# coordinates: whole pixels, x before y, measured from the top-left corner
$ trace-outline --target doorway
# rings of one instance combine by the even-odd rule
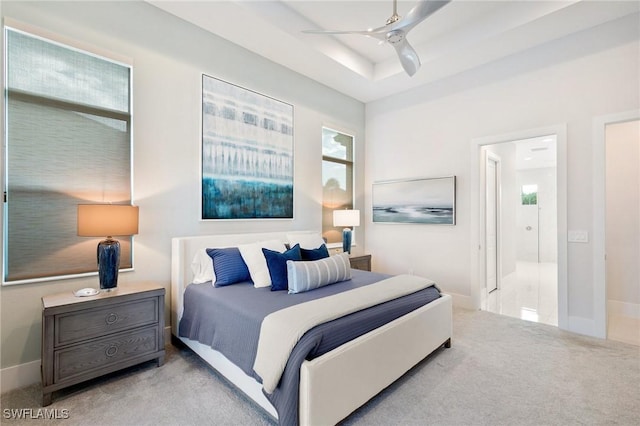
[[[537,129],[506,135],[475,139],[472,146],[473,155],[477,162],[473,170],[479,190],[477,196],[472,193],[471,208],[477,208],[479,218],[477,232],[472,227],[472,235],[477,235],[479,243],[471,248],[477,253],[477,264],[472,263],[472,271],[478,274],[478,284],[472,296],[480,309],[567,328],[566,267],[566,132],[565,125],[542,129]],[[494,262],[492,245],[494,216],[495,216],[497,249]],[[494,198],[500,205],[493,214]],[[492,275],[495,267],[496,272],[495,287]],[[499,180],[494,189],[494,177]]]
[[[640,119],[622,122],[607,124],[605,128],[605,214],[606,218],[605,231],[607,318],[607,338],[640,346]]]
[[[484,161],[484,268],[485,274],[482,309],[500,314],[557,326],[558,322],[558,279],[557,138],[554,133],[525,139],[509,140],[482,146],[481,151]]]
[[[623,316],[634,318],[640,322],[640,303],[636,304],[625,302],[621,305],[614,302],[609,304],[609,297],[616,297],[608,294],[607,270],[605,266],[606,240],[606,211],[607,207],[606,190],[606,133],[607,128],[618,123],[633,122],[640,122],[640,109],[628,111],[594,118],[593,172],[592,190],[593,194],[593,233],[592,237],[593,255],[593,281],[594,291],[593,306],[594,318],[592,330],[585,334],[589,334],[602,338],[608,338],[609,314],[617,315],[619,307],[623,312]]]

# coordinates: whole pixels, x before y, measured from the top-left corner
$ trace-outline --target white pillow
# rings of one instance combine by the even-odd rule
[[[239,250],[243,259],[247,266],[252,280],[256,288],[271,286],[271,278],[265,257],[261,249],[264,248],[282,253],[286,251],[286,248],[283,242],[278,240],[268,240],[255,243],[238,245]]]
[[[349,257],[349,253],[342,253],[315,261],[295,261],[287,260],[288,292],[290,294],[305,292],[331,284],[342,281],[347,280],[351,278],[351,271]]]
[[[326,243],[320,234],[316,232],[300,232],[298,233],[290,233],[286,235],[290,247],[296,246],[294,244],[299,244],[301,249],[316,249]]]
[[[215,275],[212,258],[208,254],[205,249],[199,249],[195,255],[193,260],[191,264],[191,268],[194,276],[192,283],[198,284],[203,283],[209,281],[215,282]]]

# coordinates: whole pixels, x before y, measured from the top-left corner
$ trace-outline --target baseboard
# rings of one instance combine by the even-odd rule
[[[607,307],[608,315],[619,316],[626,317],[634,319],[640,319],[640,304],[636,304],[632,303],[622,302],[614,300],[608,300]]]
[[[597,332],[596,327],[595,321],[592,319],[580,317],[570,316],[568,318],[568,326],[567,331],[598,338],[606,339],[606,335],[601,335]]]
[[[0,392],[4,393],[38,383],[41,379],[40,374],[40,360],[29,362],[5,368],[0,370]]]
[[[25,363],[5,368],[0,370],[0,393],[4,393],[32,385],[41,381],[40,368],[41,362],[39,359],[34,361]],[[166,326],[164,330],[165,346],[171,342],[171,326]]]
[[[474,310],[475,308],[471,297],[453,293],[447,292],[443,292],[449,294],[452,298],[454,308],[457,307],[470,310]]]

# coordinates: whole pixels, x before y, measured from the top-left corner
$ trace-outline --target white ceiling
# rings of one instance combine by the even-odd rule
[[[347,30],[363,30],[383,26],[392,12],[393,0],[256,0],[223,1],[147,0],[153,5],[258,54],[364,102],[375,100],[456,74],[568,35],[640,11],[640,1],[583,0],[515,1],[454,0],[436,12],[412,30],[407,38],[421,59],[422,67],[412,78],[401,68],[394,49],[388,44],[379,45],[377,40],[358,35],[314,35],[301,33],[306,29]],[[419,0],[398,0],[398,13],[403,17]]]
[[[550,135],[518,141],[511,142],[515,147],[515,153],[516,170],[534,169],[543,168],[557,168],[557,139],[556,135]]]

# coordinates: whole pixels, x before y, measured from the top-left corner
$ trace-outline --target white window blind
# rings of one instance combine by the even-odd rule
[[[78,204],[99,203],[129,204],[131,200],[131,67],[7,27],[5,31],[5,111],[5,177],[3,282],[8,284],[97,271],[96,258],[97,240],[76,236],[76,210]],[[122,246],[121,269],[132,267],[132,237],[119,238]]]

